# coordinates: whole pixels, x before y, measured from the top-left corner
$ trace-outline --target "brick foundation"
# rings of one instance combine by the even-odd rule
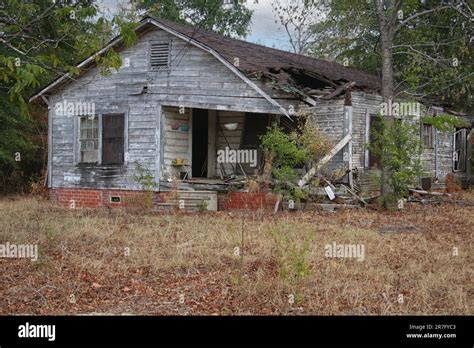
[[[229,192],[229,193],[219,198],[218,203],[218,210],[273,210],[276,202],[278,198],[278,195],[274,193],[259,193],[237,192]]]
[[[121,207],[146,206],[150,199],[145,192],[141,191],[123,190],[109,190],[56,188],[49,190],[49,196],[51,201],[66,207],[71,207],[72,205],[76,208]],[[273,193],[258,193],[236,192],[230,192],[227,194],[218,194],[218,210],[223,210],[227,211],[232,210],[272,210],[276,202],[278,195]],[[154,208],[159,203],[166,202],[167,198],[172,195],[172,192],[154,192],[152,198]],[[114,202],[112,197],[120,197],[120,202]]]
[[[50,200],[67,207],[73,206],[78,208],[85,207],[89,208],[106,207],[112,207],[135,206],[146,205],[150,198],[144,191],[120,190],[114,190],[74,189],[66,189],[60,188],[58,189],[50,189],[49,194]],[[161,201],[165,195],[155,192],[152,197],[153,205]],[[119,197],[121,201],[115,202],[112,198],[115,197]]]

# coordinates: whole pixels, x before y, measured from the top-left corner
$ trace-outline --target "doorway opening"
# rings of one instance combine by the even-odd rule
[[[202,109],[193,109],[192,120],[192,177],[207,178],[208,143],[208,110]]]

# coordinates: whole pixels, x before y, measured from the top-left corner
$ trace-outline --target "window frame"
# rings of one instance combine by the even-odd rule
[[[428,123],[423,123],[422,121],[421,125],[420,132],[421,141],[425,149],[433,149],[434,147],[435,137],[435,133],[434,135],[435,130],[433,125]],[[425,135],[424,130],[426,126],[429,126],[430,130],[429,135],[429,144],[426,144],[425,141]]]
[[[78,124],[78,131],[79,155],[78,159],[79,163],[84,164],[88,164],[92,165],[100,162],[100,138],[101,138],[99,133],[100,129],[100,117],[95,114],[93,118],[89,115],[87,116],[80,116]],[[88,162],[82,161],[82,151],[83,153],[82,144],[83,141],[97,141],[97,149],[93,149],[97,151],[97,161],[92,162]],[[94,131],[95,127],[89,128],[90,127],[82,128],[82,120],[86,120],[86,124],[89,121],[94,123],[94,120],[97,120],[97,137],[90,138],[93,140],[91,140],[88,138],[82,139],[82,131],[92,129],[90,130]]]
[[[102,135],[101,140],[102,146],[101,159],[101,163],[104,165],[123,165],[125,162],[125,114],[123,113],[104,113],[101,118],[102,120]],[[104,126],[104,118],[107,117],[118,117],[116,116],[121,116],[123,121],[122,132],[122,133],[121,137],[113,137],[115,138],[110,137],[107,139],[114,139],[121,138],[122,140],[122,155],[123,153],[122,163],[103,163],[105,162],[104,157],[104,141],[105,137],[104,135],[106,130]]]
[[[128,141],[129,133],[129,109],[118,109],[114,110],[106,110],[97,112],[95,115],[98,119],[98,162],[81,162],[81,155],[80,126],[81,118],[86,118],[91,116],[83,115],[76,115],[74,123],[74,165],[83,167],[104,166],[114,166],[118,167],[127,166],[129,162],[128,156],[129,150],[129,139]],[[112,114],[124,114],[124,126],[123,147],[124,155],[123,164],[104,164],[102,159],[103,155],[103,116]]]

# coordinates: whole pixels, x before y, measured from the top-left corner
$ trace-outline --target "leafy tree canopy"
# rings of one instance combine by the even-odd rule
[[[138,9],[145,10],[147,14],[153,17],[166,19],[181,23],[196,25],[205,30],[213,31],[228,36],[246,36],[249,31],[249,25],[251,21],[252,11],[247,8],[242,0],[237,0],[225,1],[219,0],[133,0]]]
[[[474,35],[474,27],[472,23],[472,10],[464,0],[456,2],[440,0],[404,0],[400,5],[397,15],[398,21],[394,36],[392,51],[397,95],[407,98],[414,98],[424,100],[435,100],[456,109],[469,112],[474,110],[473,86],[474,82],[474,61],[472,53],[472,46]],[[312,27],[317,38],[311,52],[316,56],[332,59],[376,73],[380,73],[381,62],[380,45],[380,31],[374,1],[330,0],[323,0],[325,19]]]

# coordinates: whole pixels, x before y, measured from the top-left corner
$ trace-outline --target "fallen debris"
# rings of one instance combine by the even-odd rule
[[[438,196],[446,196],[451,197],[451,194],[447,193],[438,192],[434,191],[428,191],[413,189],[409,189],[410,192],[423,195]]]

